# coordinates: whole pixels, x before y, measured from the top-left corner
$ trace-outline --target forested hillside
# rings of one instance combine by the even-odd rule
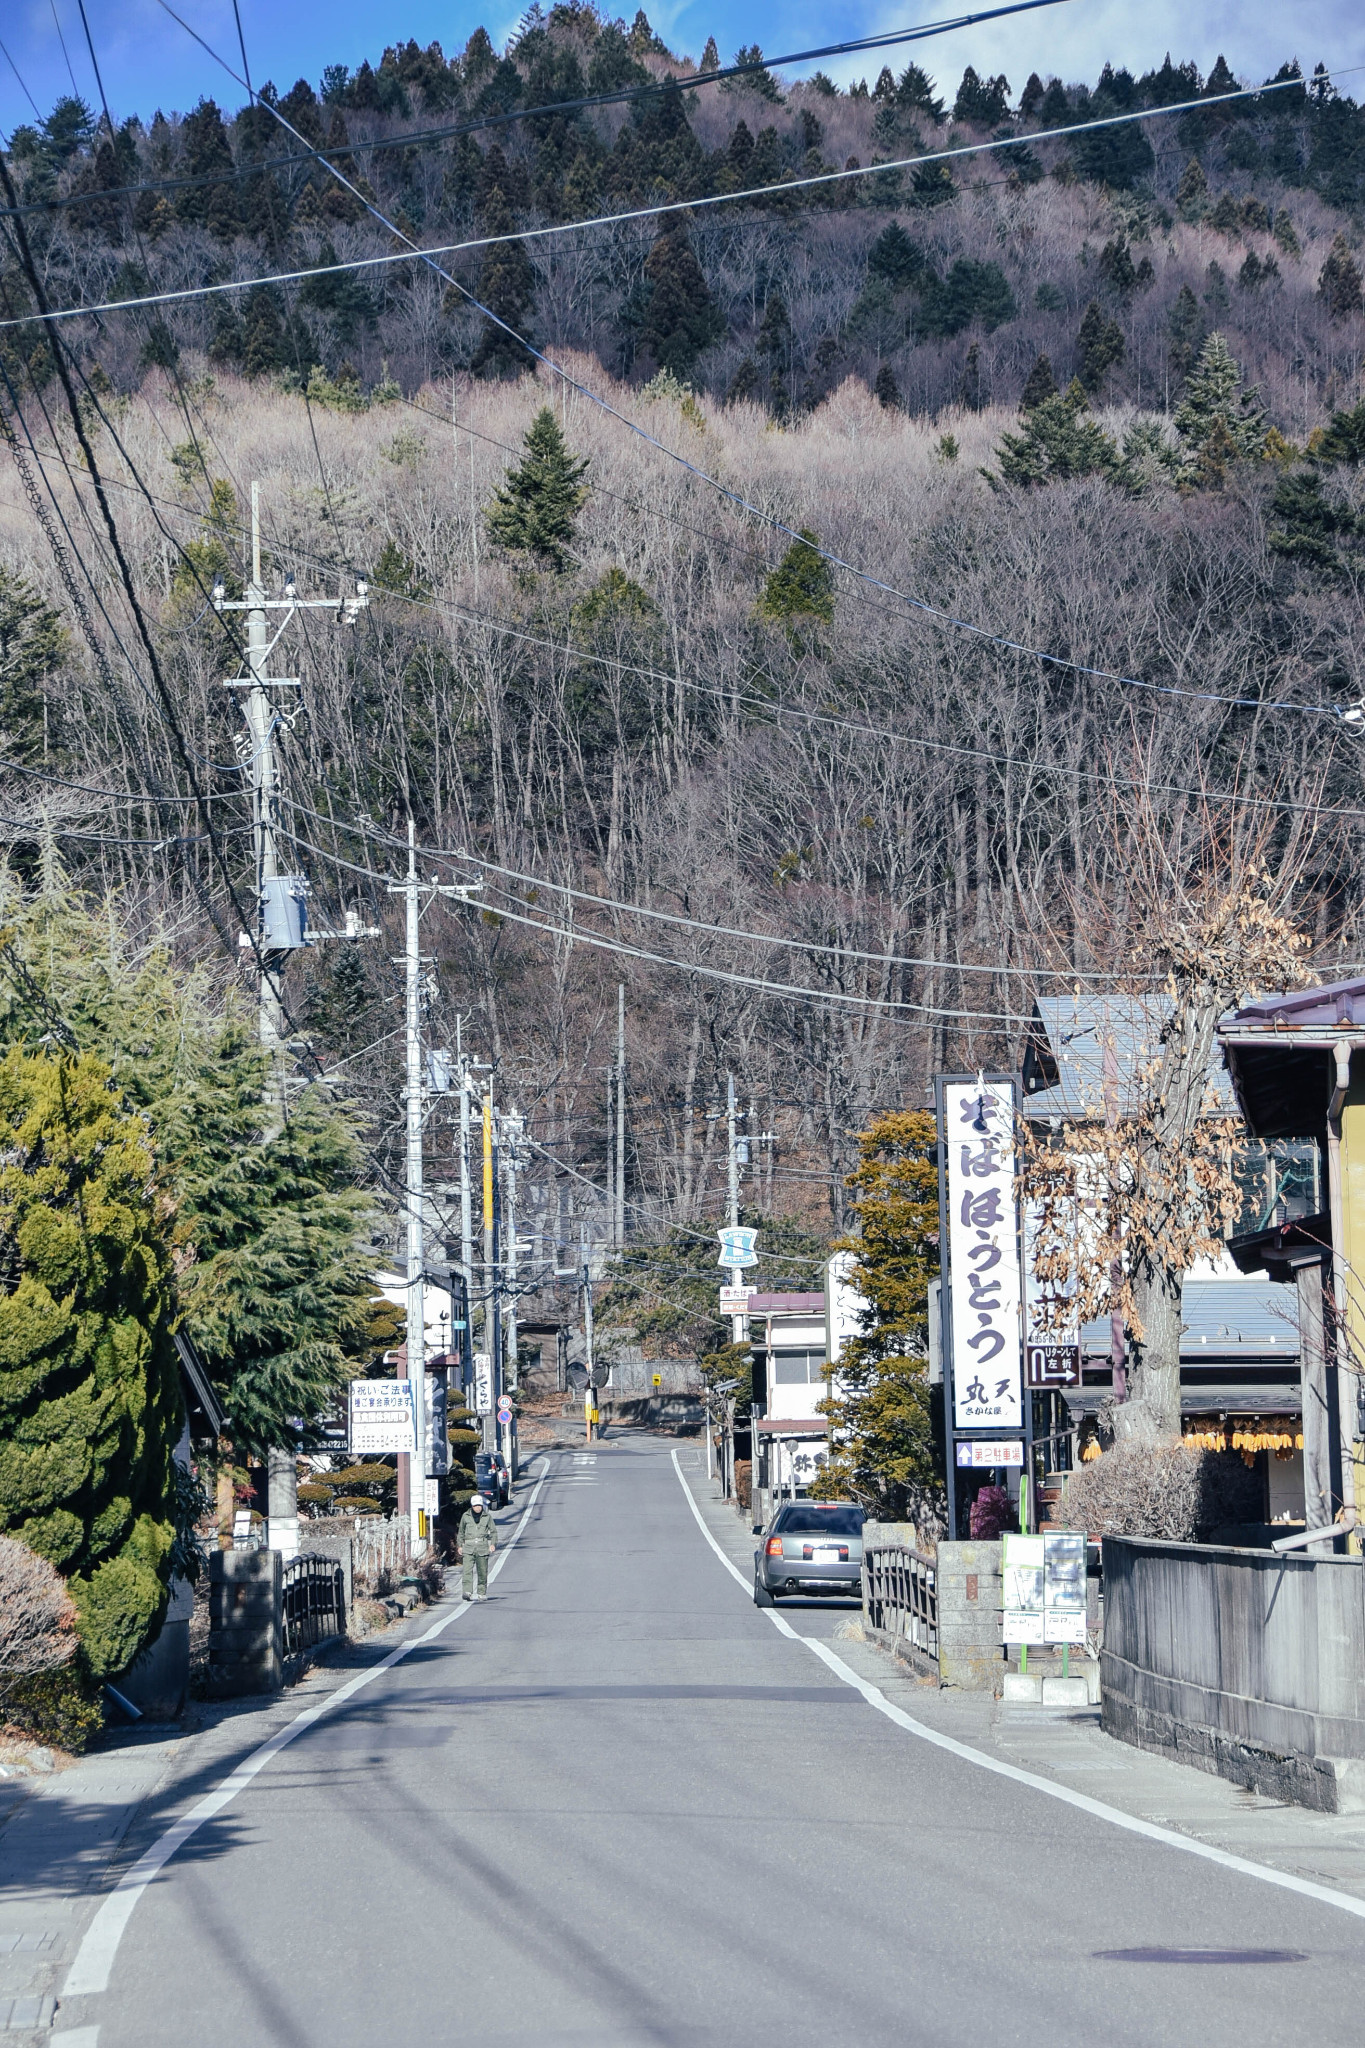
[[[3,316],[183,291],[186,298],[0,336],[16,465],[0,470],[5,830],[22,871],[47,828],[71,871],[230,976],[236,929],[225,880],[250,891],[233,642],[207,600],[215,577],[239,590],[250,482],[260,480],[270,578],[318,595],[369,577],[371,607],[354,629],[315,613],[288,648],[302,687],[282,740],[288,819],[320,924],[395,924],[385,882],[402,865],[409,811],[443,880],[486,875],[485,908],[432,910],[432,1040],[453,1039],[457,1013],[555,1156],[600,1179],[617,979],[628,985],[632,1198],[637,1222],[713,1215],[724,1185],[716,1107],[731,1069],[760,1134],[746,1201],[838,1224],[857,1135],[876,1109],[918,1105],[935,1066],[1013,1061],[1035,992],[1129,968],[1126,833],[1140,781],[1172,841],[1277,815],[1281,852],[1320,801],[1359,809],[1358,741],[1335,715],[1361,696],[1361,214],[1365,116],[1325,79],[1167,115],[1238,81],[1166,61],[1080,85],[1049,77],[933,79],[913,64],[848,91],[765,73],[680,92],[695,68],[651,33],[565,6],[530,18],[502,56],[481,30],[458,57],[408,46],[277,95],[288,121],[357,185],[358,198],[258,105],[105,124],[71,101],[10,141]],[[296,1028],[364,1103],[381,1160],[399,1119],[393,945],[322,946],[289,973]],[[1359,823],[1318,834],[1303,906],[1324,963],[1359,950]],[[333,267],[402,252],[363,200],[425,246],[480,242],[440,259],[457,286],[407,258],[364,270]],[[44,475],[87,571],[64,582],[34,515]],[[576,220],[761,186],[758,199],[545,235]],[[1010,147],[828,184],[795,181],[997,138]],[[92,481],[92,456],[149,631],[144,643]],[[624,104],[555,113],[555,103],[657,84]],[[203,286],[300,270],[302,279],[204,296]],[[1062,137],[1053,131],[1138,110],[1145,119]],[[519,334],[571,373],[571,387],[525,353]]]

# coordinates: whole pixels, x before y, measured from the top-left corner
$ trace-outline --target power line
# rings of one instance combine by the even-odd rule
[[[336,145],[352,156],[403,150],[538,118],[562,118],[569,113],[649,99],[802,63],[902,45],[1044,6],[1060,4],[1060,0],[1016,0],[1016,4],[880,35],[675,77],[671,73],[658,82],[499,112],[380,138]],[[312,160],[308,149],[234,164],[232,169],[118,185],[0,210],[0,215],[44,212],[108,199],[215,185]],[[244,76],[237,80],[254,99],[239,14],[237,24]],[[36,115],[43,119],[12,59],[0,45]],[[173,14],[179,25],[209,49],[181,17]]]
[[[578,943],[680,972],[752,989],[781,998],[911,1014],[920,1017],[1018,1025],[1030,1021],[1023,1013],[970,1011],[960,1008],[945,1009],[891,997],[864,996],[840,990],[780,983],[654,952],[580,927],[558,927],[503,906],[486,913],[497,919],[516,923],[570,945]],[[374,869],[323,848],[285,825],[280,829],[295,845],[323,860],[374,882],[385,880]]]
[[[1112,981],[1126,978],[1110,973],[1081,973],[1069,967],[1025,967],[930,959],[830,945],[800,937],[735,928],[597,894],[503,865],[467,851],[432,847],[419,844],[416,851],[424,857],[450,863],[461,861],[478,867],[481,872],[500,875],[602,910],[613,910],[713,936],[733,938],[758,945],[777,946],[890,968],[912,967],[1022,977],[1032,980],[1055,978]],[[343,826],[387,847],[400,848],[400,841],[374,824],[342,820]],[[337,822],[296,801],[290,807],[322,826]],[[566,935],[578,927],[565,927]]]
[[[322,152],[312,147],[273,104],[256,98],[289,132],[306,145],[306,155],[336,177],[391,234],[409,244],[405,249],[303,268],[63,308],[0,322],[0,328],[119,312],[418,261],[437,269],[443,280],[465,294],[472,304],[587,397],[593,395],[484,307],[454,279],[436,265],[434,259],[474,252],[505,243],[537,240],[752,200],[771,201],[803,190],[868,178],[885,177],[926,165],[1068,139],[1072,136],[1217,106],[1295,87],[1304,89],[1300,78],[1150,109],[1139,110],[1005,138],[965,144],[878,163],[784,179],[775,184],[658,203],[575,221],[526,226],[501,234],[420,247],[388,220]],[[227,62],[190,30],[228,74],[242,84]],[[1365,66],[1355,66],[1324,74],[1329,78],[1348,76]]]
[[[522,644],[733,705],[781,725],[784,719],[800,720],[805,725],[908,745],[921,751],[1008,768],[1016,767],[1087,783],[1099,789],[1141,791],[1211,803],[1343,821],[1365,821],[1365,810],[1280,797],[1137,779],[1074,764],[929,737],[843,714],[796,705],[785,699],[682,675],[548,638],[491,611],[448,598],[416,595],[407,590],[384,587],[384,595],[407,606],[474,622]],[[182,513],[184,508],[152,492],[120,442],[120,452],[138,484],[105,478],[106,488],[136,491],[153,507],[163,505]],[[724,544],[726,536],[696,527],[642,500],[622,500],[636,509]],[[347,565],[291,542],[293,557],[321,570],[342,573]],[[519,451],[461,423],[459,430],[512,454]],[[412,409],[445,425],[444,417],[408,402]],[[240,537],[245,529],[237,522],[226,523]],[[67,472],[74,487],[81,477]],[[174,540],[160,518],[161,530]]]
[[[1225,705],[1231,708],[1296,710],[1336,718],[1341,715],[1334,708],[1225,697],[1180,686],[1156,684],[1037,649],[952,614],[929,601],[899,591],[893,586],[807,538],[805,534],[761,509],[684,456],[669,447],[542,352],[435,261],[432,252],[420,249],[334,164],[315,148],[312,153],[318,162],[391,233],[408,245],[409,250],[463,297],[480,314],[592,404],[637,437],[767,527],[812,550],[830,566],[841,570],[927,617],[1009,652],[1091,679],[1109,681],[1155,694],[1183,697]],[[1161,109],[1162,114],[1206,109],[1228,100],[1248,97],[1251,89],[1235,93],[1181,103]],[[1122,124],[1146,116],[1135,114],[1111,117],[1047,132],[1054,137]],[[1013,138],[1008,142],[991,142],[928,155],[921,162],[1011,146]],[[280,125],[307,147],[307,141],[273,103],[259,101]],[[221,56],[196,31],[187,30],[229,75],[244,83]],[[1291,83],[1301,89],[1301,78],[1258,90],[1279,90]],[[180,18],[165,0],[158,3],[179,22]],[[861,174],[848,172],[831,174],[837,177]],[[671,206],[646,212],[677,210]],[[491,238],[503,241],[517,237]]]

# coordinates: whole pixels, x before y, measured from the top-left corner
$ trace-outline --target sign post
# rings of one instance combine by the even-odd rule
[[[1023,1469],[1031,1436],[1031,1402],[1025,1391],[1022,1331],[1023,1282],[1016,1189],[1015,1077],[980,1073],[935,1077],[939,1150],[940,1240],[943,1261],[942,1318],[950,1536],[961,1537],[958,1470]]]

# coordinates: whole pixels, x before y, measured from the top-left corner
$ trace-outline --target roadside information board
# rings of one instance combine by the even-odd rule
[[[1083,1532],[1048,1531],[1038,1535],[1005,1534],[1003,1541],[1002,1570],[1003,1641],[1007,1644],[1084,1644],[1086,1639],[1086,1539]]]
[[[956,1431],[1023,1428],[1023,1404],[1020,1311],[1021,1279],[1014,1184],[1015,1156],[1013,1091],[1010,1083],[982,1080],[948,1084],[943,1089],[954,1417]]]
[[[430,1478],[424,1481],[424,1495],[423,1502],[424,1510],[430,1518],[438,1515],[440,1509],[439,1488],[439,1480]]]
[[[353,1454],[413,1454],[415,1443],[413,1388],[406,1379],[351,1380],[348,1410],[348,1448]]]

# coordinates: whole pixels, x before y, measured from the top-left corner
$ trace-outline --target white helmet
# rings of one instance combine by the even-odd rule
[[[470,1504],[472,1509],[482,1508],[485,1504],[484,1497],[477,1493],[472,1496]]]

